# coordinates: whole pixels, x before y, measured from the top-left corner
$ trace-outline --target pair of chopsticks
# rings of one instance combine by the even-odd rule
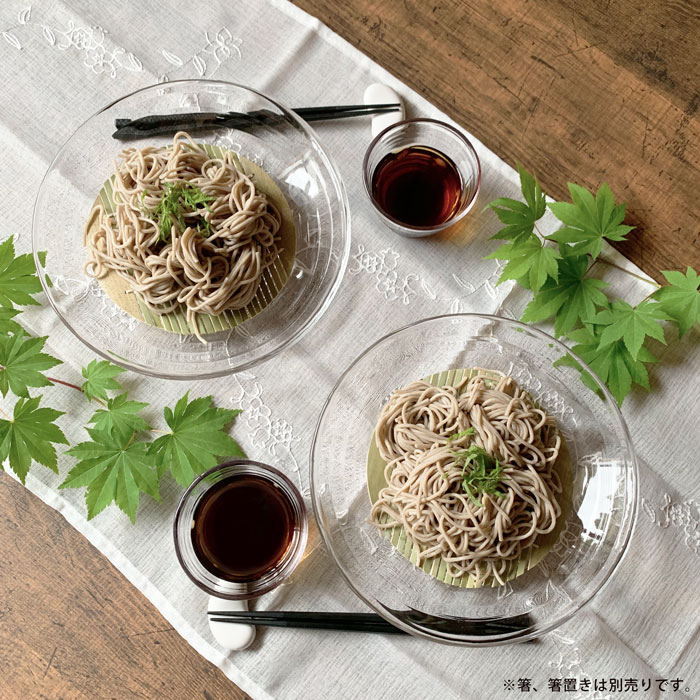
[[[260,626],[348,631],[387,634],[408,634],[375,613],[298,612],[294,611],[208,611],[211,622],[236,623]],[[416,621],[431,623],[435,630],[456,634],[493,635],[521,631],[531,626],[532,620],[529,614],[520,615],[505,621],[484,621],[438,618],[408,612],[406,616],[407,621],[414,617]]]
[[[283,115],[267,110],[257,110],[249,112],[227,112],[223,113],[207,112],[184,113],[168,115],[149,115],[132,120],[128,119],[115,119],[116,130],[112,137],[119,140],[128,140],[147,136],[174,133],[180,130],[192,131],[216,128],[246,129],[258,126],[274,126],[286,121]],[[396,111],[400,109],[398,102],[384,104],[332,106],[323,106],[292,109],[296,114],[307,121],[319,121],[378,114]]]

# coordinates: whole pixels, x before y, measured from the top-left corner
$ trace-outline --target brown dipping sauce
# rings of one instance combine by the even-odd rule
[[[462,179],[453,161],[440,151],[424,146],[410,146],[399,151],[387,153],[378,164],[372,176],[372,194],[379,207],[392,218],[408,227],[429,227],[443,224],[453,217],[459,209],[462,193]]]
[[[292,541],[296,524],[292,506],[283,491],[268,479],[252,475],[234,475],[221,481],[210,489],[197,504],[193,517],[192,538],[195,554],[205,568],[218,577],[233,582],[251,582],[259,579],[272,570],[284,557]]]

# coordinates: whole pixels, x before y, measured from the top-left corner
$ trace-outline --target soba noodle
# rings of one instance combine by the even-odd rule
[[[538,536],[553,531],[561,509],[555,494],[562,492],[554,466],[562,442],[554,420],[538,407],[511,377],[503,376],[493,387],[481,374],[453,386],[433,386],[424,381],[417,381],[394,392],[381,413],[375,435],[380,455],[387,463],[385,470],[386,487],[381,490],[371,512],[371,522],[382,530],[402,526],[418,551],[418,567],[426,559],[439,557],[445,562],[448,575],[455,577],[471,575],[478,586],[493,577],[503,585],[510,564],[532,546]],[[498,492],[482,492],[476,500],[463,489],[463,464],[459,460],[459,452],[475,444],[503,467]]]
[[[255,297],[264,271],[279,255],[280,212],[237,166],[230,150],[214,158],[184,132],[178,132],[169,147],[125,148],[115,162],[114,192],[115,212],[109,214],[99,200],[89,218],[98,224],[86,228],[85,240],[88,252],[87,275],[102,279],[111,269],[130,282],[132,289],[154,313],[163,314],[185,307],[188,324],[201,340],[196,314],[219,315],[225,311],[244,308]],[[181,212],[181,222],[169,218],[170,230],[163,232],[154,213],[172,187],[195,188],[207,198],[201,205]]]

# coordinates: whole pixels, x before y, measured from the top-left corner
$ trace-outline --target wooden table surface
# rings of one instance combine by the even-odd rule
[[[640,228],[620,249],[647,272],[658,278],[660,269],[700,266],[700,197],[696,196],[700,155],[700,41],[700,7],[690,0],[501,0],[449,1],[295,0],[296,4],[312,14],[455,119],[511,165],[517,160],[537,172],[546,192],[555,197],[565,196],[568,179],[592,188],[607,180],[617,197],[628,202],[628,221]],[[248,697],[188,645],[137,590],[64,519],[7,476],[0,476],[0,541],[3,552],[0,581],[0,697],[4,700],[29,700],[33,698],[233,700]]]

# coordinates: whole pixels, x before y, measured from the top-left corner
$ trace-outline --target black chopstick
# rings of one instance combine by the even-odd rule
[[[384,634],[408,634],[375,613],[308,612],[288,611],[209,611],[210,620],[216,622],[249,624],[259,626],[364,632]],[[398,613],[408,622],[412,621],[426,624],[435,630],[454,635],[467,634],[487,636],[519,632],[531,626],[533,621],[528,613],[506,620],[474,620],[441,618],[412,612]],[[532,642],[537,640],[531,639],[525,641]]]
[[[132,120],[128,119],[115,119],[116,130],[112,137],[119,140],[127,140],[144,136],[171,133],[181,130],[197,130],[221,127],[228,128],[245,129],[257,126],[272,126],[284,122],[284,117],[268,110],[258,110],[250,112],[229,112],[221,113],[201,112],[164,115],[149,115]],[[385,104],[328,106],[297,108],[292,110],[307,121],[318,121],[385,113],[396,111],[401,108],[398,103],[383,103]]]
[[[341,118],[349,116],[359,116],[397,111],[400,107],[400,103],[385,103],[383,104],[361,105],[325,106],[302,108],[294,108],[293,111],[307,121],[315,121],[327,119]]]
[[[209,611],[210,620],[215,622],[240,623],[261,626],[349,631],[388,634],[407,634],[375,613],[368,613],[300,612],[281,611]]]

